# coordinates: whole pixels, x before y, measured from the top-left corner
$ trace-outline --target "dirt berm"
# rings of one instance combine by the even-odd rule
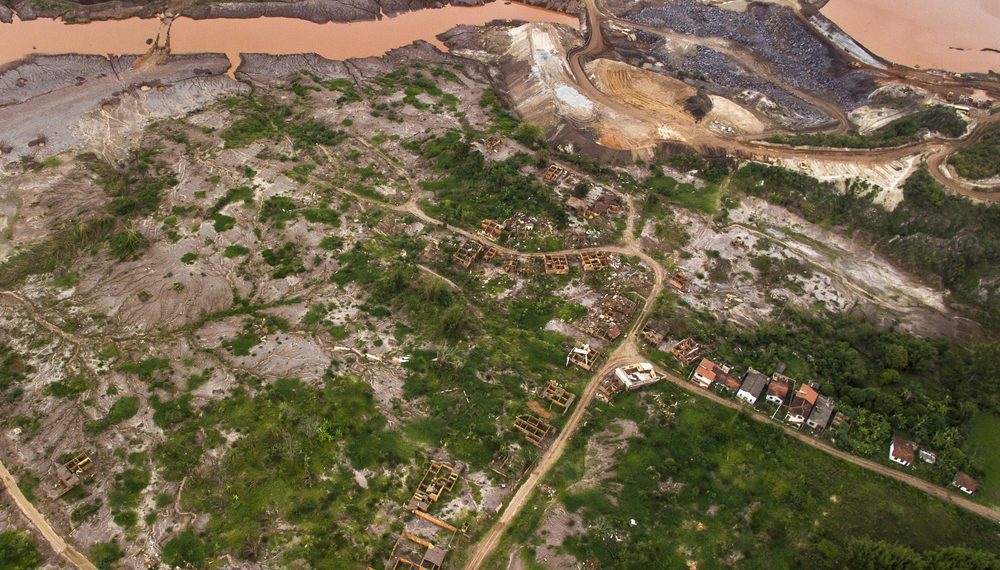
[[[136,17],[149,18],[168,10],[196,19],[278,17],[302,19],[318,23],[374,20],[406,12],[449,5],[464,6],[483,5],[487,0],[319,0],[221,2],[194,3],[183,1],[179,3],[160,0],[115,0],[108,2],[95,1],[39,3],[32,0],[4,0],[0,7],[0,21],[9,22],[12,8],[22,20],[57,17],[78,22]],[[576,14],[580,8],[574,0],[528,0],[527,4]]]

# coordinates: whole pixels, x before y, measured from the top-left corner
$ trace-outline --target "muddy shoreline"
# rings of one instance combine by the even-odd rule
[[[332,0],[300,0],[293,2],[268,1],[251,2],[212,3],[183,7],[176,14],[194,19],[251,19],[263,17],[276,17],[302,19],[319,24],[375,21],[409,12],[448,6],[468,7],[489,4],[489,0],[359,0],[349,3]],[[62,4],[39,10],[30,0],[22,0],[0,5],[0,22],[10,23],[14,14],[23,21],[45,18],[59,18],[70,23],[133,18],[152,18],[170,9],[166,2],[132,2],[117,0],[92,4]],[[524,0],[519,3],[575,15],[579,13],[579,4],[573,0]]]

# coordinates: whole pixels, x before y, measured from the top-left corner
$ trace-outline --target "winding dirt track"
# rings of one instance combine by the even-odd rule
[[[465,570],[479,570],[499,544],[504,533],[524,507],[535,488],[560,458],[597,392],[600,381],[616,367],[632,363],[642,357],[635,340],[638,329],[644,322],[663,287],[664,269],[636,245],[632,232],[626,232],[626,246],[588,248],[637,256],[654,270],[655,282],[641,314],[636,318],[624,342],[609,356],[607,361],[590,380],[572,414],[553,442],[543,453],[527,477],[509,501],[499,518],[476,546]],[[1000,200],[1000,196],[978,193],[943,175],[939,167],[950,153],[981,138],[988,124],[1000,120],[1000,116],[995,115],[979,123],[962,141],[922,142],[891,149],[868,150],[791,148],[722,138],[709,134],[704,148],[721,148],[739,156],[760,157],[807,157],[862,162],[882,162],[898,159],[922,151],[931,153],[931,172],[937,180],[954,192],[983,200]],[[581,92],[614,110],[641,120],[641,112],[604,93],[593,84],[584,67],[584,58],[602,53],[606,49],[600,23],[605,17],[597,7],[597,0],[584,0],[587,23],[585,43],[567,53],[568,64]],[[902,472],[844,452],[786,426],[780,426],[784,432],[808,445],[858,466],[891,478],[996,522],[1000,522],[1000,512],[957,495],[943,488]],[[733,409],[740,409],[740,404],[700,389],[672,374],[665,374],[669,380],[687,390]],[[412,198],[404,209],[428,222],[435,221],[419,209]],[[750,414],[755,420],[774,425],[768,418],[759,414]],[[635,212],[630,208],[628,227],[633,227]],[[560,253],[578,253],[585,250],[568,250]],[[471,237],[471,233],[456,229],[458,233]]]
[[[774,158],[815,159],[863,164],[882,164],[922,153],[927,156],[929,171],[938,182],[954,193],[985,202],[1000,202],[1000,192],[982,192],[946,175],[941,169],[949,155],[980,140],[990,126],[1000,120],[1000,113],[990,115],[977,122],[966,136],[958,140],[926,140],[886,149],[863,149],[796,147],[770,144],[758,141],[727,138],[718,135],[707,129],[699,129],[685,134],[688,140],[682,141],[704,152],[722,150],[734,156],[762,160]],[[569,67],[579,90],[592,100],[596,101],[616,112],[640,122],[649,120],[648,114],[602,91],[592,81],[585,69],[585,59],[604,53],[609,49],[603,36],[602,23],[608,21],[670,37],[678,37],[727,51],[737,60],[774,80],[779,80],[767,64],[749,65],[753,55],[740,46],[707,38],[700,38],[644,26],[606,14],[601,9],[597,0],[583,0],[587,23],[584,45],[568,50],[567,57]],[[990,83],[957,82],[916,70],[894,69],[876,71],[936,92],[974,87],[982,89],[996,99],[1000,97],[1000,88]],[[845,115],[838,107],[807,93],[805,99],[831,115],[837,123],[835,132],[843,132]],[[803,94],[793,87],[779,81],[784,88]]]
[[[74,567],[81,570],[97,570],[95,566],[82,554],[66,543],[64,539],[54,531],[42,514],[32,505],[22,493],[13,477],[4,465],[0,461],[0,477],[6,490],[20,510],[38,530],[53,550]]]

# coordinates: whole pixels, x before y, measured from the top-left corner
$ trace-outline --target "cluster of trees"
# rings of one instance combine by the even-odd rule
[[[1000,413],[1000,395],[995,378],[987,372],[1000,357],[1000,344],[988,341],[955,342],[943,339],[927,339],[880,329],[855,317],[840,315],[818,316],[787,310],[781,322],[770,323],[755,330],[728,330],[722,351],[729,361],[772,371],[779,361],[789,364],[789,375],[803,381],[819,381],[822,392],[836,398],[839,407],[854,416],[856,423],[837,440],[839,444],[859,454],[882,456],[893,433],[907,433],[922,445],[937,452],[938,464],[931,468],[938,483],[948,483],[958,469],[978,472],[962,449],[973,417],[979,412]]]
[[[846,566],[853,570],[988,570],[1000,568],[1000,559],[988,552],[960,547],[942,547],[923,552],[919,552],[904,546],[884,541],[865,538],[859,538],[850,543],[845,558]]]
[[[502,161],[489,161],[458,131],[450,131],[444,135],[408,145],[425,159],[432,161],[437,171],[444,175],[439,180],[423,183],[424,188],[435,193],[437,203],[430,209],[448,222],[475,227],[485,218],[502,221],[517,213],[546,217],[562,228],[568,223],[568,215],[551,190],[534,177],[522,174],[521,169],[529,165],[536,165],[528,155],[517,155]]]
[[[984,179],[1000,175],[1000,125],[993,125],[979,142],[959,150],[949,158],[949,162],[956,170],[959,175],[966,178],[975,180]]]
[[[1000,315],[1000,206],[975,203],[950,194],[935,181],[925,169],[918,170],[903,185],[903,201],[891,212],[874,203],[874,191],[862,183],[851,183],[846,191],[840,191],[835,185],[780,167],[751,163],[739,169],[732,177],[732,188],[757,196],[784,207],[819,225],[836,225],[869,238],[876,248],[907,269],[937,280],[953,294],[953,300],[964,305],[982,322],[995,322]]]
[[[965,133],[966,123],[952,107],[934,106],[891,122],[867,135],[861,135],[857,133],[839,134],[824,133],[789,135],[776,135],[769,138],[770,142],[800,146],[852,148],[881,148],[898,146],[918,140],[923,132],[934,132],[952,138],[957,138]]]
[[[40,566],[43,560],[30,536],[26,532],[14,531],[0,532],[0,566],[6,570],[32,570]]]

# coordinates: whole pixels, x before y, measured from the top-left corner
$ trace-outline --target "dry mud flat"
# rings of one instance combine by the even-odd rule
[[[227,18],[244,19],[263,17],[295,18],[319,23],[376,20],[412,11],[437,8],[445,5],[462,6],[476,6],[486,4],[487,0],[300,0],[283,1],[215,2],[199,3],[182,1],[114,0],[106,2],[42,3],[29,0],[4,0],[6,4],[0,4],[0,22],[10,22],[13,10],[21,20],[59,17],[80,22],[136,17],[151,18],[168,9],[181,15],[197,19]],[[526,0],[526,4],[574,14],[580,9],[574,0]]]
[[[960,337],[978,330],[977,324],[954,313],[946,304],[946,291],[932,287],[893,267],[891,263],[849,239],[814,225],[780,208],[747,196],[740,208],[730,210],[730,225],[719,227],[694,214],[680,212],[678,218],[692,238],[688,248],[701,253],[680,261],[678,267],[692,279],[682,296],[695,307],[728,314],[731,318],[752,326],[773,317],[774,308],[767,297],[782,299],[803,307],[810,307],[818,303],[835,312],[859,311],[887,326],[895,326],[919,335]],[[770,287],[762,286],[751,260],[759,256],[795,260],[808,270],[807,274],[789,274],[792,285],[777,283]],[[728,263],[725,281],[713,281],[707,274],[715,263]],[[719,252],[719,260],[714,261],[705,252]]]
[[[0,69],[0,140],[11,148],[0,160],[26,155],[43,158],[91,143],[103,143],[109,147],[122,146],[121,137],[156,119],[182,114],[201,107],[218,98],[248,91],[249,87],[234,81],[225,75],[230,65],[227,57],[218,54],[171,56],[160,66],[141,69],[132,69],[136,56],[107,57],[72,55],[31,57]],[[119,109],[125,109],[125,113],[115,113]]]

